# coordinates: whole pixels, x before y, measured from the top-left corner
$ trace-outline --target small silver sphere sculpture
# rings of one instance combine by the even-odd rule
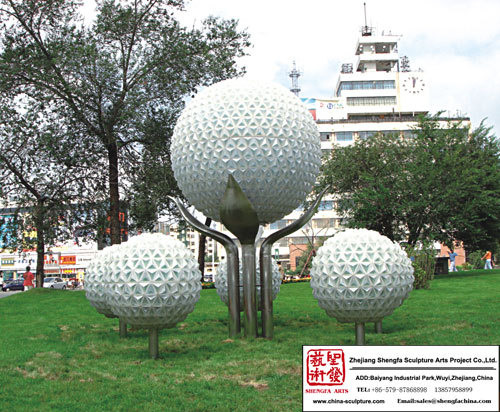
[[[150,353],[153,358],[158,357],[158,330],[162,328],[172,328],[194,310],[195,303],[199,300],[201,288],[201,275],[195,258],[182,242],[168,236],[157,233],[139,235],[119,245],[112,246],[97,254],[89,267],[86,284],[87,296],[95,307],[94,289],[102,288],[106,306],[114,316],[136,328],[145,328],[150,330]],[[100,284],[95,281],[101,279]]]
[[[340,322],[354,322],[358,325],[363,325],[362,332],[357,339],[364,341],[364,322],[380,322],[382,318],[391,314],[395,308],[399,307],[408,296],[413,286],[414,277],[412,264],[405,251],[396,243],[374,231],[363,229],[347,229],[326,241],[313,260],[311,274],[311,285],[314,297],[318,300],[319,305],[329,316],[334,317]]]
[[[117,317],[113,313],[106,299],[105,291],[108,286],[109,278],[109,256],[112,250],[119,246],[115,245],[99,251],[97,253],[90,263],[86,270],[84,286],[86,297],[90,303],[98,312],[108,317],[112,318]]]
[[[215,277],[215,286],[221,301],[228,305],[229,300],[228,291],[227,266],[221,263],[218,267]],[[282,277],[277,264],[273,259],[272,261],[272,299],[274,302],[279,292],[282,281]],[[257,302],[259,302],[259,309],[261,306],[261,294],[259,257],[256,260],[256,278],[257,298]],[[243,283],[242,272],[242,265],[240,260],[240,268],[239,272],[240,282],[240,311],[243,311],[243,304],[242,287]]]
[[[137,328],[170,328],[186,318],[194,309],[195,304],[200,297],[201,285],[201,275],[195,258],[183,243],[176,239],[159,233],[139,235],[122,244],[110,254],[109,282],[105,292],[107,301],[113,313],[131,325]]]
[[[241,79],[233,79],[220,82],[209,87],[197,95],[183,111],[175,127],[171,149],[172,166],[176,180],[188,201],[207,216],[220,222],[219,206],[226,188],[229,173],[234,177],[254,208],[261,223],[274,222],[298,207],[310,192],[318,174],[321,161],[321,149],[318,129],[311,115],[301,101],[286,88],[277,84],[257,82]]]

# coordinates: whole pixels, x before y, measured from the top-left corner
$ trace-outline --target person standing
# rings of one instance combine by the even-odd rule
[[[23,276],[24,280],[23,284],[24,288],[24,291],[26,291],[34,287],[33,283],[34,277],[33,273],[30,270],[30,266],[26,266],[26,271]]]
[[[455,257],[459,255],[457,253],[453,251],[454,252],[449,251],[448,254],[449,254],[450,266],[449,271],[452,272],[457,272]]]
[[[480,259],[485,260],[485,264],[484,269],[492,269],[492,265],[491,263],[492,257],[492,253],[491,251],[487,251],[483,257]]]

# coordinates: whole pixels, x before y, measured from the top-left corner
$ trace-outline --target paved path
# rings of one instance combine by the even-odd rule
[[[4,292],[0,290],[0,298],[4,298],[11,295],[22,292],[20,291],[14,291]]]

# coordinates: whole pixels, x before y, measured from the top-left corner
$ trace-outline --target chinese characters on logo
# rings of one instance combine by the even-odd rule
[[[345,369],[344,354],[341,349],[314,349],[307,352],[307,383],[312,386],[319,385],[326,385],[330,386],[335,385],[343,385],[345,378]]]

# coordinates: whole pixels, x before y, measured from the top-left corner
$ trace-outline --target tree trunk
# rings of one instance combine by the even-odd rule
[[[43,287],[44,271],[44,255],[45,249],[44,228],[44,224],[43,219],[44,215],[43,210],[44,206],[41,202],[37,203],[34,219],[35,221],[35,226],[37,230],[37,245],[36,247],[37,253],[36,280],[36,288],[40,288]]]
[[[118,151],[117,144],[114,142],[108,145],[109,179],[110,221],[110,230],[111,244],[120,244],[121,242],[120,232],[119,207],[119,182],[118,159]]]
[[[201,273],[201,281],[203,282],[204,278],[205,264],[206,240],[206,235],[202,234],[201,233],[199,240],[198,259],[199,269]],[[212,221],[212,219],[207,217],[205,221],[205,225],[209,227]],[[214,252],[213,250],[212,253]]]

